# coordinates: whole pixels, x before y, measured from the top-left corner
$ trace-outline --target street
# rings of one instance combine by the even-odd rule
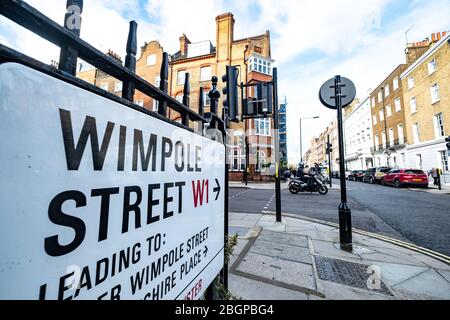
[[[352,211],[352,222],[354,228],[384,235],[409,242],[450,256],[450,238],[448,234],[450,227],[450,203],[449,195],[441,195],[405,189],[398,189],[376,185],[365,184],[358,182],[347,182],[349,206]],[[301,193],[293,196],[287,189],[282,189],[282,212],[304,216],[331,222],[338,223],[338,206],[340,202],[340,190],[332,189],[326,197],[318,194]],[[275,211],[275,194],[273,190],[256,190],[236,188],[230,188],[230,212],[243,212],[260,213],[264,211]],[[333,181],[337,185],[338,181]]]

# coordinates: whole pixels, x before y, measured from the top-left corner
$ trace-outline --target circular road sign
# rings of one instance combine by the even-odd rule
[[[331,109],[337,109],[336,105],[335,94],[335,78],[332,78],[324,83],[321,88],[319,94],[319,98],[322,104]],[[355,86],[353,82],[347,78],[341,76],[341,87],[342,103],[342,107],[344,108],[350,105],[356,96],[356,90]]]

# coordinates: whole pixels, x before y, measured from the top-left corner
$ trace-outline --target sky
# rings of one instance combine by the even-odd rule
[[[221,13],[232,12],[235,18],[235,39],[262,34],[268,29],[271,33],[272,56],[278,69],[279,85],[279,97],[287,99],[288,152],[290,163],[298,163],[300,144],[299,121],[300,117],[321,116],[316,120],[302,121],[303,151],[307,150],[311,139],[321,133],[329,123],[336,118],[336,112],[323,107],[318,100],[318,91],[322,83],[338,74],[351,79],[356,85],[358,98],[363,99],[371,89],[375,88],[400,64],[405,62],[404,52],[406,40],[405,30],[411,29],[407,35],[409,42],[421,41],[435,32],[450,30],[450,0],[343,0],[337,1],[321,0],[115,0],[85,0],[82,16],[81,37],[98,49],[105,52],[111,49],[124,58],[129,20],[135,20],[138,24],[138,47],[152,40],[158,40],[167,52],[174,54],[179,48],[179,38],[184,32],[192,42],[207,40],[215,41],[215,17]],[[46,63],[59,58],[59,49],[46,41],[0,16],[0,42]],[[28,3],[58,23],[63,24],[66,0],[27,0]]]

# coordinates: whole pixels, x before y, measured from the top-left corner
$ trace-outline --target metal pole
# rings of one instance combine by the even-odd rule
[[[438,180],[438,186],[439,190],[442,190],[441,177],[441,169],[438,168],[437,170]]]
[[[347,201],[347,195],[345,175],[344,151],[343,126],[342,104],[341,87],[341,78],[339,75],[335,77],[335,95],[337,111],[338,128],[339,136],[339,154],[340,176],[341,202],[339,209],[340,242],[342,247],[345,249],[351,249],[352,239],[351,211],[348,206]]]
[[[274,128],[275,132],[274,136],[275,156],[275,175],[276,173],[275,181],[276,203],[276,222],[282,222],[281,207],[281,191],[280,168],[279,141],[279,126],[278,103],[278,89],[277,68],[273,68],[273,93],[274,105],[273,112]]]
[[[328,156],[329,170],[329,174],[330,188],[332,188],[332,173],[331,168],[332,170],[331,161],[331,154],[330,141],[330,137],[328,134],[327,138],[327,142]]]
[[[244,143],[245,151],[245,168],[244,177],[245,185],[248,186],[248,182],[249,166],[249,146],[247,130],[247,119],[244,119],[244,130],[245,134],[244,139],[245,139]]]
[[[391,166],[390,165],[390,155],[388,149],[387,151],[388,146],[387,127],[387,120],[385,106],[385,98],[384,87],[385,86],[381,87],[382,97],[382,101],[383,115],[384,119],[385,135],[386,151],[387,167]]]
[[[83,8],[83,0],[67,0],[66,7],[68,12],[65,14],[64,27],[69,30],[74,34],[79,37],[80,33],[81,25],[81,15]],[[61,47],[59,61],[59,70],[66,72],[74,76],[76,75],[78,51],[70,46],[64,46],[66,47]]]
[[[303,158],[302,145],[302,118],[300,118],[300,127],[299,125],[300,133],[300,156],[301,162],[303,162]]]

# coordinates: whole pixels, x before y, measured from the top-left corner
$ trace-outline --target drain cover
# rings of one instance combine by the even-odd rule
[[[377,279],[375,272],[369,267],[371,266],[346,261],[322,257],[320,256],[314,256],[319,278],[322,280],[329,281],[340,284],[376,292],[392,296],[392,293],[387,288],[381,279]]]

